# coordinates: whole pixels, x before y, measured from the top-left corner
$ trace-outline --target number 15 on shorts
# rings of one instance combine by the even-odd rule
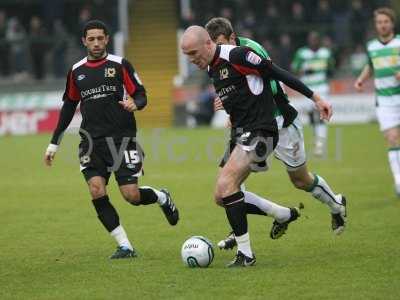
[[[124,153],[126,164],[136,164],[140,162],[141,161],[139,153],[137,150],[125,150]]]

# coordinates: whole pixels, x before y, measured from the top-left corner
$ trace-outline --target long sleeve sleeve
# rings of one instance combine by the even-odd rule
[[[54,132],[51,140],[51,144],[59,145],[63,133],[67,128],[71,122],[76,110],[76,108],[79,102],[77,101],[71,101],[67,99],[64,102],[60,112],[59,120],[58,121],[57,126]]]
[[[291,88],[297,91],[302,94],[308,98],[311,98],[313,95],[313,91],[307,87],[304,83],[287,71],[281,68],[270,61],[267,61],[264,63],[267,67],[267,75],[273,78],[282,82]]]
[[[246,47],[238,47],[231,51],[229,59],[233,64],[238,65],[244,67],[249,74],[256,74],[262,77],[267,80],[274,79],[282,82],[291,88],[297,91],[310,99],[313,95],[313,91],[310,89],[302,82],[293,75],[287,71],[274,64],[270,59],[266,59],[261,57],[250,48]]]
[[[144,108],[147,104],[147,98],[145,88],[140,80],[138,75],[132,65],[128,61],[124,59],[122,63],[123,67],[123,79],[125,88],[127,92],[134,100],[136,107],[140,110]]]

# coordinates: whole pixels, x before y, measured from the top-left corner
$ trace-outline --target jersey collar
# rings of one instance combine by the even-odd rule
[[[217,45],[215,53],[213,58],[210,64],[210,67],[213,67],[218,63],[221,49],[221,46],[219,45]]]
[[[380,37],[377,38],[379,42],[383,45],[386,45],[390,43],[396,36],[396,34],[393,34],[393,37],[389,40],[385,42],[384,42],[380,39],[378,38]]]
[[[91,67],[97,67],[103,64],[107,61],[108,55],[108,54],[104,57],[99,59],[91,60],[87,59],[86,66]]]

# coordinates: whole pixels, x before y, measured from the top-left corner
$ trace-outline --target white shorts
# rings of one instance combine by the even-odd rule
[[[383,131],[388,130],[386,129],[394,128],[400,125],[400,105],[396,105],[392,106],[379,106],[376,108],[377,118],[380,126],[380,130]]]
[[[275,157],[283,162],[286,166],[288,171],[295,171],[306,163],[306,154],[305,150],[303,130],[301,122],[298,117],[293,121],[293,123],[286,128],[279,129],[279,140],[277,145],[274,151],[275,153]]]

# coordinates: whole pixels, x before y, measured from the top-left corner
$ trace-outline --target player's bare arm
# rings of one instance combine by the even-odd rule
[[[363,69],[361,73],[357,79],[354,85],[354,87],[357,91],[361,92],[363,88],[363,84],[367,79],[371,77],[372,73],[371,67],[368,63]],[[400,74],[398,73],[396,77],[399,81],[400,79]]]

